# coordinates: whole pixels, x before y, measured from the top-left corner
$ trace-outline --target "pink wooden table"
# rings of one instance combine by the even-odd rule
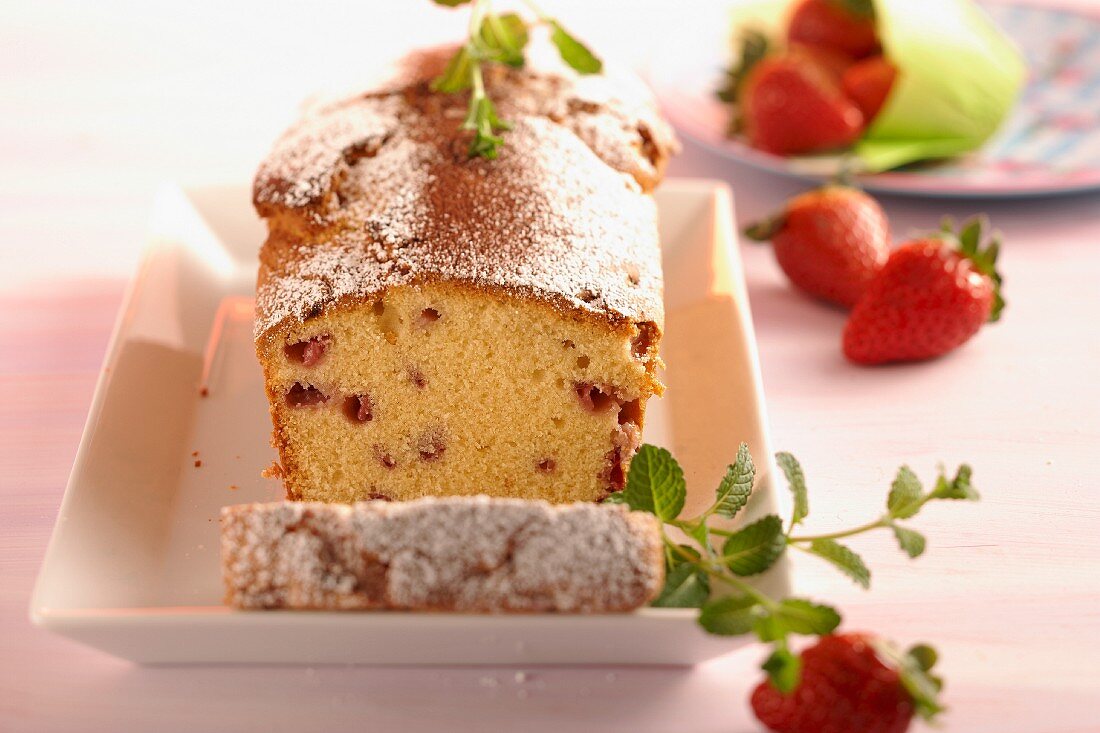
[[[35,630],[27,622],[28,596],[58,507],[122,289],[140,250],[146,208],[157,180],[242,180],[288,117],[292,101],[323,78],[387,58],[408,42],[408,27],[427,38],[455,35],[455,18],[412,3],[395,18],[392,5],[321,4],[311,17],[279,16],[266,3],[221,6],[211,0],[158,10],[138,1],[59,9],[25,3],[0,25],[0,265],[7,274],[0,294],[0,573],[0,731],[406,730],[585,730],[730,732],[756,730],[745,702],[761,654],[754,647],[696,668],[401,669],[268,667],[139,668]],[[900,556],[887,536],[857,540],[876,573],[873,592],[864,593],[810,559],[795,557],[798,592],[831,600],[843,608],[849,628],[872,628],[905,642],[926,638],[939,646],[949,687],[945,730],[969,733],[1082,733],[1100,730],[1100,465],[1100,196],[987,205],[885,199],[896,232],[934,227],[941,216],[988,211],[1006,236],[1007,317],[965,349],[933,364],[876,370],[852,369],[839,356],[841,317],[790,292],[766,248],[743,246],[775,444],[800,456],[811,480],[814,529],[847,524],[877,512],[893,470],[904,461],[928,477],[938,461],[973,463],[981,504],[932,507],[919,519],[931,542],[927,556],[912,564]],[[553,3],[586,37],[639,59],[627,25],[641,30],[667,22],[668,2],[616,4]],[[713,160],[689,145],[672,175],[713,176],[731,181],[742,221],[773,208],[798,185]],[[323,55],[292,46],[296,35],[323,32],[333,41]],[[263,32],[240,32],[256,22]]]

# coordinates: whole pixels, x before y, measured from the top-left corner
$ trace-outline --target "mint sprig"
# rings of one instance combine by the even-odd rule
[[[531,26],[541,24],[550,27],[550,38],[565,63],[582,75],[602,72],[602,62],[581,42],[572,35],[555,19],[545,14],[530,0],[526,3],[537,16],[536,23],[529,23],[515,13],[495,14],[491,8],[491,0],[432,0],[438,4],[449,7],[471,5],[471,13],[466,41],[451,58],[443,73],[432,82],[432,90],[444,93],[455,93],[470,90],[468,110],[460,129],[473,132],[468,151],[469,156],[495,159],[504,143],[501,133],[511,129],[511,124],[498,116],[494,104],[486,92],[483,73],[483,64],[497,63],[516,68],[522,67],[526,64],[525,52]]]
[[[667,572],[665,588],[652,605],[659,607],[699,608],[698,623],[710,633],[733,636],[751,634],[773,647],[762,667],[779,690],[789,692],[799,684],[800,660],[789,648],[790,635],[826,635],[838,628],[842,620],[838,611],[829,605],[805,598],[772,599],[744,579],[768,571],[791,547],[823,559],[865,589],[870,587],[871,571],[859,554],[838,540],[880,529],[889,529],[896,535],[900,548],[913,558],[922,554],[927,544],[923,535],[898,523],[916,516],[928,502],[938,500],[977,500],[969,466],[963,465],[950,480],[942,469],[931,490],[926,491],[915,473],[905,465],[899,469],[887,495],[886,510],[879,518],[849,529],[814,535],[793,534],[810,514],[805,472],[791,453],[780,453],[775,457],[793,495],[793,512],[786,530],[779,515],[769,514],[735,530],[711,525],[714,517],[735,518],[748,503],[757,471],[747,445],[743,444],[718,485],[713,503],[695,518],[680,518],[687,496],[683,471],[668,450],[644,444],[633,459],[624,490],[610,500],[655,515],[661,520]],[[939,681],[927,673],[935,659],[934,650],[922,644],[904,655],[892,653],[891,660],[897,666],[919,712],[930,718],[942,709],[935,699]]]

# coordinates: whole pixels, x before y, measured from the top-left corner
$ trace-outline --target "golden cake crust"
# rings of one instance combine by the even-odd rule
[[[227,604],[240,608],[283,608],[340,610],[389,609],[494,613],[541,612],[590,613],[629,611],[647,604],[659,593],[665,579],[659,527],[653,516],[614,505],[579,504],[552,506],[546,502],[488,498],[481,496],[392,503],[376,501],[349,505],[287,502],[233,506],[222,509],[222,564]]]
[[[664,320],[655,204],[647,194],[658,182],[676,142],[641,83],[528,68],[490,67],[486,83],[501,116],[514,123],[497,160],[468,159],[469,132],[460,131],[467,95],[431,93],[429,84],[453,49],[443,48],[414,54],[404,61],[393,79],[364,94],[317,105],[279,140],[256,174],[253,203],[269,224],[269,237],[262,251],[257,293],[257,338],[262,339],[290,321],[300,322],[345,304],[367,300],[393,286],[439,281],[465,284],[491,294],[538,300],[571,317],[597,319],[617,329],[644,324],[656,341]]]

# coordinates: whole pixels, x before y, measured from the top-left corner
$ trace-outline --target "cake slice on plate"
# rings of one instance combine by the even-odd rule
[[[544,502],[479,497],[427,498],[402,504],[377,501],[349,505],[295,502],[238,505],[222,509],[222,567],[228,605],[248,609],[281,608],[343,610],[389,609],[470,612],[546,612],[587,613],[628,611],[643,606],[657,596],[665,580],[660,528],[654,516],[621,506],[580,503],[557,507]]]
[[[395,79],[365,94],[316,105],[278,141],[254,180],[254,204],[269,226],[258,277],[256,343],[269,397],[281,472],[290,499],[348,502],[372,498],[403,500],[429,495],[485,494],[562,502],[599,500],[622,487],[628,464],[638,444],[649,397],[660,393],[658,348],[663,324],[662,283],[655,206],[650,194],[675,143],[640,81],[574,77],[566,72],[492,66],[485,81],[501,115],[514,124],[496,161],[468,157],[469,134],[460,129],[467,99],[430,90],[451,49],[439,49],[407,58]]]

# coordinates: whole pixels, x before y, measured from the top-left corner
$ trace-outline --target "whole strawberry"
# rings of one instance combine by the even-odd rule
[[[878,51],[880,47],[876,32],[873,6],[871,0],[800,0],[794,7],[789,20],[787,34],[789,43],[821,47],[842,53],[853,59],[863,58]]]
[[[899,654],[888,645],[866,634],[848,633],[825,636],[801,653],[801,672],[798,684],[788,693],[781,692],[770,679],[756,686],[751,698],[751,706],[757,718],[775,733],[905,733],[915,712],[929,719],[942,710],[935,698],[940,686],[939,680],[927,673],[935,662],[935,652],[926,646],[915,647],[906,654]]]
[[[804,53],[793,52],[764,58],[751,68],[739,89],[738,102],[740,126],[753,147],[778,155],[795,155],[847,147],[856,141],[863,131],[864,117],[858,107],[842,93],[834,72]]]
[[[956,235],[950,222],[935,236],[910,242],[895,250],[853,310],[844,331],[843,350],[847,358],[856,363],[870,365],[891,362],[927,359],[947,353],[970,339],[985,323],[998,320],[1005,304],[1000,293],[1001,277],[994,268],[1001,244],[996,237],[983,249],[981,243],[985,219],[976,217]]]
[[[874,199],[858,189],[839,185],[831,185],[801,195],[791,200],[780,214],[750,227],[745,231],[749,237],[759,241],[770,240],[779,265],[794,284],[811,295],[848,307],[856,303],[889,257],[889,226],[884,212]]]
[[[891,91],[898,71],[884,56],[879,55],[868,58],[850,66],[842,72],[842,87],[846,95],[856,103],[869,123],[880,111]]]

